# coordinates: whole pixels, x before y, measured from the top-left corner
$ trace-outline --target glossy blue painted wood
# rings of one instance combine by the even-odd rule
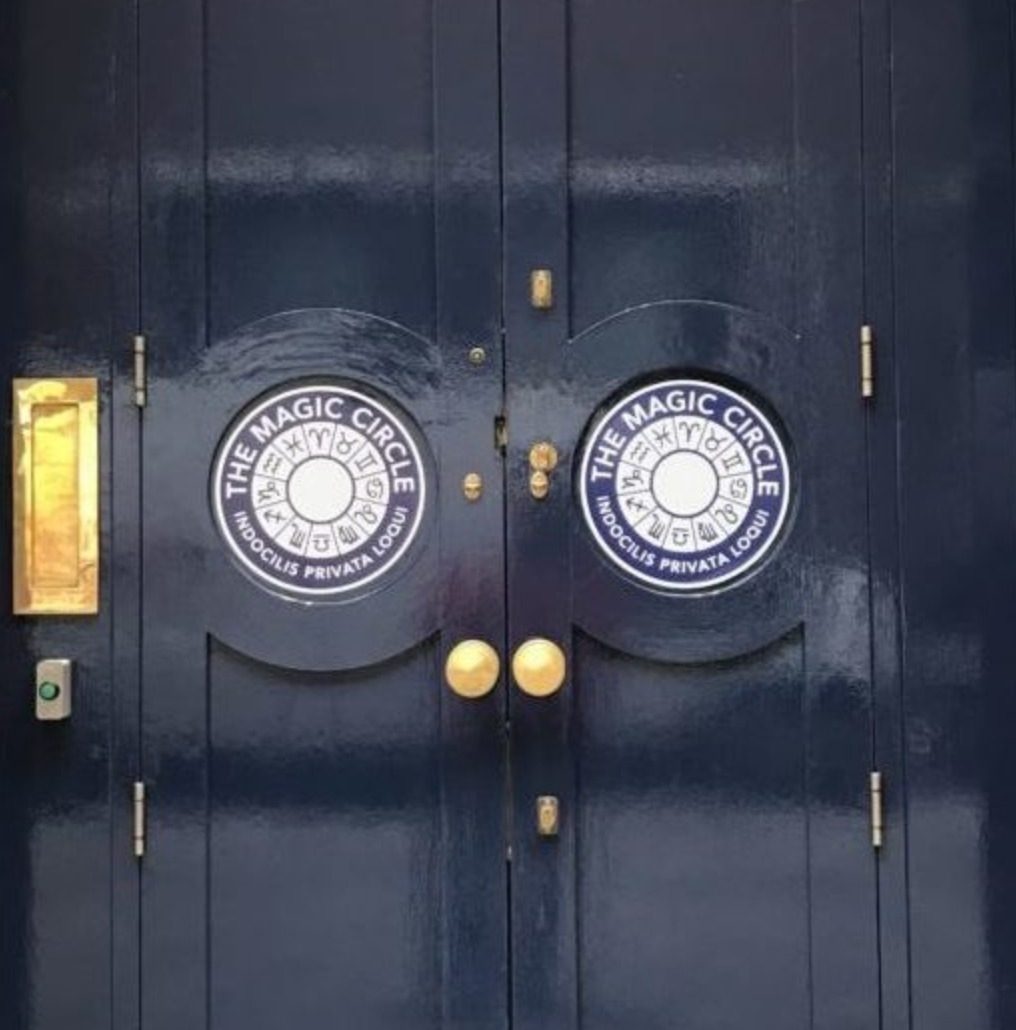
[[[101,612],[96,617],[36,619],[10,616],[10,435],[5,433],[0,459],[5,501],[0,507],[1,654],[4,673],[0,711],[0,1025],[11,1030],[76,1025],[137,1024],[137,869],[129,853],[114,845],[115,832],[129,832],[127,803],[136,754],[137,579],[135,461],[128,438],[121,438],[125,412],[136,422],[114,346],[135,329],[136,239],[120,169],[133,169],[131,104],[133,64],[127,49],[120,64],[111,56],[129,40],[129,12],[107,0],[75,4],[7,3],[0,14],[0,360],[5,424],[10,427],[10,381],[13,376],[97,376],[100,381]],[[59,654],[75,662],[75,711],[65,724],[36,723],[32,692],[35,661]]]
[[[862,0],[846,3],[392,0],[369,4],[19,0],[0,10],[0,360],[4,373],[102,377],[103,613],[91,620],[0,619],[0,1024],[2,1028],[240,1026],[496,1027],[863,1026],[1009,1030],[1014,1020],[1012,644],[1014,491],[1006,452],[1015,430],[1012,10],[997,0]],[[232,413],[270,383],[324,370],[386,390],[421,422],[432,448],[441,498],[406,574],[353,610],[298,613],[259,593],[223,558],[204,503],[211,450]],[[569,467],[590,417],[624,382],[685,367],[742,379],[779,409],[793,439],[805,494],[781,556],[748,584],[711,599],[670,601],[630,585],[595,556],[573,502]],[[505,692],[467,706],[441,688],[440,664],[456,639],[480,635],[505,651],[535,632],[561,640],[573,670],[563,696],[541,704]],[[30,713],[31,664],[57,651],[79,662],[79,705],[68,726],[37,726]],[[887,773],[887,841],[876,870],[866,846],[864,776],[872,763]],[[151,783],[151,843],[142,886],[130,850],[129,782],[141,774]],[[868,320],[878,333],[878,397],[863,411],[856,401],[856,332]],[[565,454],[546,503],[528,495],[526,449],[546,436]],[[152,345],[152,402],[142,422],[131,401],[129,336],[142,328]],[[563,835],[553,843],[533,835],[533,797],[561,794]],[[558,306],[541,314],[528,308],[525,283],[535,266],[554,268]],[[506,391],[509,413],[506,497],[492,431]],[[484,499],[468,507],[458,489],[467,470],[484,474]],[[510,965],[505,844],[513,847]]]
[[[150,847],[143,876],[142,1005],[145,1026],[272,1027],[501,1027],[507,1023],[502,691],[470,705],[443,687],[443,655],[462,636],[499,640],[503,621],[503,537],[494,419],[500,408],[496,27],[493,5],[447,1],[435,7],[415,0],[391,0],[349,12],[310,2],[262,8],[254,18],[247,3],[142,4],[142,310],[151,345],[151,400],[144,423],[144,768],[151,798]],[[228,560],[208,513],[208,475],[217,442],[236,413],[270,386],[310,376],[338,376],[384,394],[418,425],[425,439],[431,503],[420,534],[397,574],[343,603],[307,606],[264,592]],[[488,485],[481,503],[467,507],[457,483],[472,469],[483,472]],[[484,345],[487,363],[470,365],[469,346]]]
[[[507,393],[513,429],[508,455],[509,637],[512,648],[532,633],[554,637],[570,652],[572,672],[564,692],[547,703],[512,694],[514,841],[512,916],[514,1026],[525,1028],[600,1027],[878,1025],[875,862],[868,842],[866,796],[873,727],[869,612],[865,416],[858,396],[856,339],[863,312],[859,22],[847,5],[730,4],[633,4],[591,0],[552,9],[522,0],[504,7]],[[587,422],[623,385],[682,370],[734,379],[770,402],[787,425],[800,485],[800,508],[781,552],[748,582],[705,598],[670,598],[628,582],[594,553],[571,495],[575,461]],[[526,452],[533,439],[553,439],[565,457],[546,502],[529,497]],[[563,832],[553,843],[536,837],[533,800],[546,792],[561,796]],[[545,264],[555,272],[555,310],[534,312],[525,293],[528,270]]]
[[[976,1030],[1012,1025],[1016,1015],[1016,927],[1013,903],[1015,836],[1012,671],[1016,668],[1014,519],[1016,515],[1011,455],[1014,427],[1012,5],[975,2],[896,3],[893,12],[893,119],[896,408],[900,454],[898,558],[900,571],[902,705],[909,826],[908,865],[913,1025],[936,1029],[961,1025]]]

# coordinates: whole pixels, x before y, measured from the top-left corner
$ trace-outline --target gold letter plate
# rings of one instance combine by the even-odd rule
[[[17,379],[13,380],[13,611],[20,615],[92,614],[98,611],[98,384],[95,378]]]

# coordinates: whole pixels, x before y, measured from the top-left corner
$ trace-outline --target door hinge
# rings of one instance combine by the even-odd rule
[[[145,408],[147,400],[147,372],[146,349],[146,336],[138,334],[133,337],[134,373],[134,385],[135,403],[138,408]]]
[[[874,348],[874,333],[871,325],[866,324],[861,326],[860,333],[860,364],[861,396],[865,399],[873,398],[875,389]]]
[[[133,830],[132,835],[134,856],[139,859],[144,856],[146,848],[146,787],[144,781],[135,781],[133,785]]]
[[[883,846],[884,830],[883,797],[883,782],[882,773],[878,771],[871,771],[869,781],[870,805],[870,826],[872,847],[877,850]]]
[[[495,417],[494,424],[494,436],[495,448],[502,453],[506,451],[508,443],[508,433],[507,420],[505,415],[502,414]]]

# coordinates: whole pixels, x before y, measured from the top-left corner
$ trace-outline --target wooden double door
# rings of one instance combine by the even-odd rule
[[[222,1],[141,5],[141,312],[148,348],[148,390],[140,448],[143,534],[141,772],[148,794],[148,842],[141,875],[141,1009],[145,1027],[579,1028],[878,1026],[875,860],[868,832],[872,731],[867,458],[856,340],[863,317],[858,18],[850,4],[580,0],[567,5],[391,0],[365,5]],[[467,654],[466,698],[448,686],[464,640],[488,646]],[[490,653],[500,673],[482,683]]]

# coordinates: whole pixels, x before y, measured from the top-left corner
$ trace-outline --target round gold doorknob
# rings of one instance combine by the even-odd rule
[[[526,694],[535,697],[545,697],[556,693],[564,682],[566,674],[566,658],[561,648],[552,641],[542,638],[530,638],[518,647],[512,659],[512,673],[517,686]]]
[[[450,650],[445,664],[445,679],[451,690],[460,697],[471,699],[480,698],[491,692],[497,684],[500,671],[500,659],[494,648],[483,640],[470,639],[459,642]]]

